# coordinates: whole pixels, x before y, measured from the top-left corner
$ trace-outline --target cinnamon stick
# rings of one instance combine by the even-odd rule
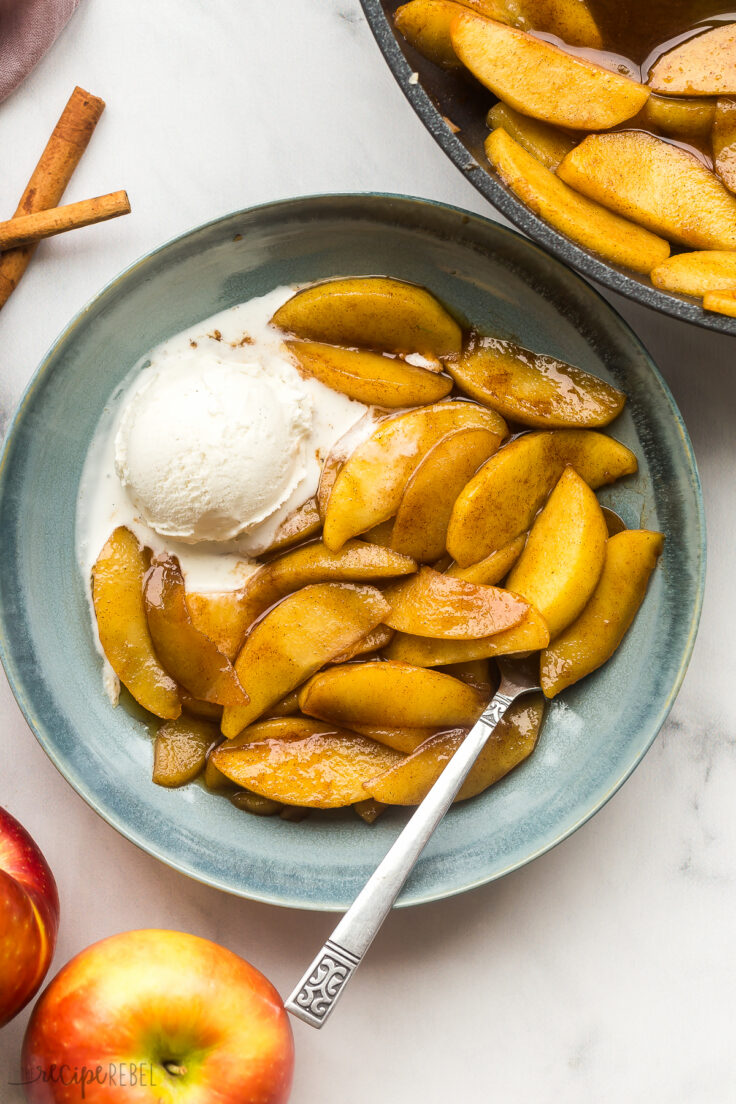
[[[131,207],[125,190],[26,215],[21,215],[0,223],[0,252],[31,244],[41,239],[107,220],[130,213]]]
[[[104,101],[76,86],[59,119],[24,192],[16,211],[16,216],[23,216],[57,206],[86,147],[105,106]],[[4,305],[22,277],[36,248],[36,243],[8,251],[0,257],[0,309]]]

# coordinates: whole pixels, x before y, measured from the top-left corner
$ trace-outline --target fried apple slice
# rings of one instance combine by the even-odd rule
[[[375,526],[362,535],[362,538],[370,543],[378,545],[390,549],[394,523],[395,518],[391,517],[385,521]]]
[[[714,28],[687,40],[666,53],[654,65],[649,75],[649,87],[654,91],[673,96],[729,95],[736,94],[736,23],[731,23]]]
[[[608,425],[621,411],[625,402],[625,395],[598,377],[548,355],[532,352],[512,342],[485,336],[448,363],[448,370],[459,387],[468,395],[496,410],[505,418],[525,425],[544,428],[597,427]]]
[[[279,526],[269,544],[261,555],[269,555],[287,548],[296,543],[308,539],[320,532],[322,525],[322,521],[319,511],[316,497],[312,497],[289,514]]]
[[[290,692],[274,705],[270,706],[267,711],[268,717],[274,717],[291,716],[299,713],[298,700],[298,687]]]
[[[510,590],[526,598],[544,618],[553,640],[579,616],[596,586],[602,572],[608,535],[606,522],[594,493],[572,467],[567,467],[533,525],[521,556],[512,570],[507,581]]]
[[[715,115],[716,101],[712,99],[687,99],[651,94],[638,118],[631,122],[635,124],[640,121],[645,129],[658,131],[687,142],[702,143],[709,139]]]
[[[234,667],[250,699],[249,705],[224,708],[221,731],[228,738],[234,737],[336,655],[360,640],[385,620],[389,607],[379,591],[372,587],[343,583],[321,583],[307,586],[284,599],[251,629]]]
[[[568,152],[573,149],[580,139],[565,131],[520,113],[499,100],[490,110],[487,117],[487,125],[492,131],[501,127],[508,135],[553,173]]]
[[[548,32],[554,35],[570,46],[576,46],[602,49],[604,45],[602,36],[587,0],[510,0],[509,6],[512,10],[519,9],[519,14],[515,22],[524,29]]]
[[[481,585],[496,585],[504,579],[522,552],[526,541],[526,533],[523,533],[498,550],[476,563],[466,567],[462,567],[453,561],[446,570],[446,574],[464,581]]]
[[[348,662],[356,657],[378,651],[388,645],[395,635],[393,630],[384,625],[380,625],[362,639],[338,655],[334,656],[330,662],[334,664],[340,664]]]
[[[276,312],[271,321],[282,330],[303,339],[350,347],[362,347],[400,355],[417,353],[433,357],[440,357],[459,352],[462,342],[462,331],[457,323],[431,293],[422,287],[387,277],[372,276],[329,280],[300,290]]]
[[[448,529],[448,550],[461,567],[466,567],[502,548],[529,527],[553,487],[568,464],[594,489],[637,471],[637,459],[629,449],[612,438],[590,430],[559,430],[546,433],[526,433],[498,451],[476,474],[457,499]]]
[[[438,402],[452,390],[452,381],[447,376],[409,364],[402,359],[368,351],[341,348],[316,342],[298,341],[286,341],[286,347],[296,359],[302,372],[319,380],[327,386],[357,401],[386,408],[401,408]]]
[[[724,97],[718,100],[715,113],[712,132],[712,149],[715,171],[722,182],[732,193],[736,191],[736,98]]]
[[[207,759],[203,777],[203,781],[206,788],[213,792],[222,794],[228,791],[232,792],[234,785],[231,780],[221,773],[215,765],[212,756],[211,752]]]
[[[502,181],[534,212],[567,237],[611,263],[646,274],[670,255],[670,247],[668,242],[580,194],[565,184],[517,143],[502,129],[497,129],[485,140],[485,150],[490,162],[496,169]]]
[[[384,593],[391,608],[384,620],[386,624],[397,631],[442,639],[469,640],[496,634],[519,624],[528,611],[528,604],[509,592],[492,586],[481,586],[423,567],[413,579],[389,586]]]
[[[459,59],[481,83],[507,104],[521,113],[555,125],[584,130],[601,130],[615,126],[636,115],[644,105],[650,93],[649,89],[636,82],[584,59],[570,54],[547,42],[522,31],[466,11],[456,16],[451,25],[452,46]]]
[[[154,762],[152,779],[155,784],[169,788],[176,788],[191,782],[204,770],[209,750],[219,742],[220,735],[217,727],[204,721],[189,717],[182,717],[176,720],[168,722],[159,728],[154,745]]]
[[[492,733],[469,773],[454,801],[462,801],[477,795],[499,780],[532,753],[537,743],[544,712],[544,700],[541,694],[523,699],[511,706],[505,717]],[[382,803],[400,805],[417,805],[423,800],[465,738],[465,730],[437,734],[414,753],[381,775],[365,784],[366,791]]]
[[[266,721],[247,728],[236,742],[223,744],[213,752],[211,757],[216,768],[235,783],[263,796],[287,805],[314,808],[335,808],[353,804],[367,798],[363,783],[377,771],[385,771],[404,759],[399,752],[353,732],[338,730],[319,721],[296,717]]]
[[[489,699],[479,691],[448,675],[400,663],[384,661],[374,661],[331,668],[315,675],[300,692],[299,705],[304,714],[350,728],[357,724],[377,728],[436,728],[474,724]]]
[[[206,593],[194,592],[186,592],[186,602],[193,625],[213,642],[221,653],[232,662],[239,652],[250,624],[248,613],[243,601],[243,588],[231,591]]]
[[[372,824],[382,813],[386,807],[381,803],[372,798],[368,798],[354,803],[353,808],[357,815],[367,824]]]
[[[469,7],[481,14],[492,19],[511,22],[508,0],[460,0],[456,2],[449,0],[411,0],[396,10],[394,17],[395,26],[408,42],[424,56],[441,67],[450,69],[460,67],[460,63],[452,47],[450,30],[453,19]]]
[[[525,29],[546,31],[556,35],[568,44],[598,48],[602,46],[601,35],[585,0],[457,0],[412,0],[396,10],[394,18],[396,27],[412,46],[435,64],[447,69],[458,68],[460,64],[451,42],[451,25],[454,18],[464,10],[469,9],[486,18],[514,24]]]
[[[178,562],[174,557],[163,555],[154,558],[144,584],[144,599],[149,628],[155,651],[162,664],[175,680],[197,699],[225,706],[247,705],[248,698],[230,661],[218,649],[214,642],[194,625],[186,601],[184,579]]]
[[[395,550],[424,563],[432,563],[445,554],[447,529],[455,500],[470,478],[498,447],[498,435],[486,429],[465,428],[446,435],[437,442],[422,459],[411,476],[402,495],[391,533],[391,545]]]
[[[116,528],[102,550],[92,570],[92,593],[100,640],[104,652],[117,677],[141,706],[162,719],[175,719],[181,714],[181,704],[176,684],[157,659],[149,629],[143,597],[144,578],[149,566],[150,553],[142,547],[131,530],[122,526]]]
[[[473,687],[489,699],[495,691],[498,681],[492,674],[489,660],[485,658],[466,661],[456,662],[443,667],[442,672],[453,676]]]
[[[355,723],[351,726],[352,730],[405,754],[409,754],[416,750],[423,743],[437,732],[437,726],[422,727],[378,726]]]
[[[331,551],[319,540],[287,552],[258,569],[247,581],[241,593],[240,619],[248,628],[263,613],[283,597],[309,584],[328,582],[369,582],[416,573],[417,566],[414,560],[393,550],[363,541],[349,540],[336,552]]]
[[[617,133],[589,135],[563,160],[557,171],[559,177],[576,190],[654,232],[693,248],[723,250],[736,249],[736,199],[694,154],[661,138],[639,131],[630,130]]]
[[[396,514],[407,482],[423,457],[441,438],[451,431],[468,427],[486,429],[500,442],[507,433],[506,425],[498,415],[475,404],[461,401],[448,401],[399,415],[381,422],[369,438],[356,448],[342,466],[334,481],[325,509],[323,539],[326,546],[334,551],[339,550],[346,540],[365,532]]]
[[[369,410],[334,445],[325,459],[320,477],[316,498],[317,506],[320,519],[324,520],[328,500],[337,477],[345,462],[358,446],[368,439],[379,425],[386,420],[385,414],[376,410]]]
[[[649,581],[663,548],[663,534],[641,530],[626,530],[610,538],[607,543],[603,570],[596,588],[580,616],[541,654],[541,685],[547,698],[551,698],[600,667],[612,656],[621,643],[645,597]]]
[[[710,292],[736,292],[736,251],[701,251],[677,254],[653,270],[651,274],[651,279],[655,286],[667,291],[701,297]]]
[[[718,313],[732,317],[736,317],[736,295],[732,293],[722,292],[707,292],[703,299],[703,309],[709,311]]]
[[[217,723],[218,727],[221,720],[223,707],[200,699],[195,698],[189,694],[182,688],[180,688],[180,697],[183,711],[187,714],[202,720],[211,721]]]
[[[542,649],[549,643],[549,631],[543,618],[532,606],[519,624],[495,635],[472,640],[458,640],[431,638],[412,634],[397,633],[384,652],[387,659],[420,667],[442,667],[452,664],[505,655],[521,654]]]

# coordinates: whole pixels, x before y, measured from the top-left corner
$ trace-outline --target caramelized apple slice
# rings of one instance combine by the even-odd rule
[[[327,547],[337,552],[349,538],[365,532],[396,514],[407,482],[423,457],[441,438],[451,431],[468,427],[486,429],[499,443],[507,433],[506,425],[498,415],[475,404],[461,401],[449,401],[408,412],[381,422],[369,438],[356,448],[342,466],[334,481],[325,509],[323,539]]]
[[[568,53],[541,39],[501,23],[468,12],[457,15],[451,26],[452,46],[459,59],[477,79],[508,105],[522,113],[556,125],[584,130],[601,130],[615,126],[636,115],[644,105],[650,93],[643,85],[594,63]]]
[[[703,298],[703,309],[732,317],[736,317],[736,295],[732,292],[719,292],[713,291],[705,294]]]
[[[414,573],[417,569],[415,561],[395,551],[359,540],[346,541],[338,552],[331,551],[319,540],[286,553],[257,570],[247,581],[241,595],[241,619],[248,627],[265,611],[286,595],[310,584],[326,582],[370,582]]]
[[[336,655],[353,645],[385,620],[389,607],[379,591],[372,587],[341,583],[323,583],[308,586],[287,597],[257,623],[248,635],[236,662],[235,669],[250,699],[249,705],[226,708],[223,713],[222,732],[231,739]]]
[[[507,0],[510,10],[519,9],[518,25],[527,30],[536,30],[551,33],[568,45],[602,49],[604,45],[603,39],[592,12],[589,0]]]
[[[712,130],[712,149],[715,171],[723,183],[732,193],[736,191],[736,97],[723,97],[718,100]]]
[[[391,543],[395,518],[391,517],[385,521],[375,526],[362,535],[363,539],[371,543],[387,548],[391,548]]]
[[[522,114],[500,101],[490,110],[486,119],[490,130],[502,129],[516,142],[553,173],[563,159],[575,146],[580,139],[563,130]]]
[[[316,497],[312,497],[287,516],[277,529],[271,541],[262,554],[267,555],[280,551],[296,543],[314,536],[321,530],[322,522]]]
[[[489,659],[484,658],[452,663],[442,667],[442,672],[453,676],[473,687],[489,699],[495,691],[498,680],[492,673]]]
[[[603,570],[596,588],[580,616],[541,654],[541,684],[546,696],[551,698],[600,667],[612,656],[622,641],[645,597],[649,581],[663,547],[664,539],[660,533],[637,530],[626,530],[610,538],[607,543]]]
[[[448,69],[459,67],[460,63],[452,46],[451,27],[454,18],[464,10],[469,9],[490,19],[513,24],[528,30],[538,30],[552,33],[570,45],[602,48],[601,35],[585,0],[456,0],[412,0],[396,10],[394,18],[396,27],[412,46],[434,63]]]
[[[670,96],[730,95],[736,93],[736,22],[714,28],[687,40],[666,53],[656,62],[649,75],[649,85],[653,91],[664,93]]]
[[[97,558],[92,573],[92,594],[102,648],[116,675],[140,705],[161,719],[176,719],[182,712],[176,684],[157,659],[148,625],[143,597],[144,578],[149,565],[149,554],[142,548],[134,534],[125,527],[117,527]]]
[[[544,428],[597,427],[608,425],[621,411],[625,402],[625,395],[598,377],[548,355],[532,352],[512,342],[487,336],[448,363],[448,370],[459,387],[468,395],[496,410],[505,418],[525,425]]]
[[[455,800],[460,801],[476,796],[498,781],[533,752],[537,743],[544,712],[544,698],[536,694],[512,705],[483,748]],[[380,776],[366,783],[365,790],[382,803],[400,805],[417,805],[423,800],[465,738],[465,730],[437,734],[415,752]]]
[[[267,713],[268,717],[291,716],[299,713],[298,698],[298,687],[283,697],[280,701],[268,708]]]
[[[509,589],[526,598],[542,615],[553,639],[579,616],[596,586],[602,572],[608,535],[606,522],[594,493],[572,467],[567,467],[534,523],[521,556],[512,570],[507,581]]]
[[[290,299],[273,315],[272,324],[303,339],[350,347],[357,346],[401,355],[418,353],[432,357],[440,357],[459,352],[462,342],[462,330],[440,303],[424,288],[398,280],[385,277],[357,277],[331,280],[305,288]]]
[[[651,279],[655,286],[667,291],[701,297],[710,292],[736,292],[736,251],[707,251],[701,251],[677,254],[653,270],[651,274]]]
[[[493,635],[520,623],[528,611],[528,603],[513,594],[495,587],[478,585],[423,567],[416,577],[387,587],[385,596],[391,608],[384,620],[391,627],[401,632],[443,639],[470,640]]]
[[[384,625],[380,625],[362,639],[338,655],[334,656],[330,662],[334,664],[346,663],[359,656],[363,656],[380,650],[388,645],[395,635],[393,630]]]
[[[154,747],[153,783],[168,788],[176,788],[191,782],[204,770],[209,750],[220,740],[218,728],[204,721],[189,717],[182,717],[176,720],[168,722],[158,730]]]
[[[238,785],[263,796],[288,805],[316,808],[331,808],[348,806],[366,798],[363,783],[377,771],[384,771],[402,760],[403,756],[394,750],[358,734],[341,730],[307,718],[284,718],[263,722],[246,729],[236,742],[223,744],[212,753],[212,760],[219,771]]]
[[[736,199],[694,154],[665,140],[643,132],[634,130],[602,135],[589,135],[563,161],[557,170],[560,178],[576,190],[658,234],[693,248],[723,250],[736,249]]]
[[[303,713],[347,727],[358,725],[387,729],[395,726],[406,729],[447,727],[457,725],[472,725],[479,716],[488,700],[486,696],[457,679],[439,672],[388,661],[373,662],[333,667],[314,676],[300,692],[299,703]]]
[[[355,723],[351,726],[352,730],[386,745],[405,754],[409,754],[416,750],[423,743],[437,732],[437,726],[414,727],[386,726],[365,725],[360,723]]]
[[[193,626],[214,643],[218,650],[231,662],[235,659],[242,646],[249,624],[248,611],[244,604],[244,594],[243,587],[233,591],[205,593],[191,592],[186,593],[186,602]]]
[[[287,341],[286,345],[304,373],[319,380],[327,386],[357,401],[386,408],[401,408],[437,402],[446,396],[452,388],[452,381],[447,376],[412,365],[398,358],[367,351],[347,349],[315,342],[299,341]]]
[[[457,499],[448,529],[448,550],[461,567],[466,567],[502,548],[530,526],[536,514],[568,463],[594,489],[637,471],[637,458],[628,448],[608,436],[590,430],[560,430],[521,436],[497,452],[476,474]]]
[[[439,639],[401,633],[397,633],[384,652],[387,659],[423,667],[436,667],[505,655],[521,654],[542,649],[549,643],[549,631],[543,618],[533,607],[529,607],[528,612],[519,624],[494,635],[473,640]]]
[[[319,515],[323,522],[328,501],[336,479],[346,460],[350,457],[357,447],[370,437],[375,430],[386,418],[385,412],[378,409],[369,409],[334,445],[324,461],[316,498]]]
[[[716,100],[694,98],[688,99],[652,94],[647,101],[640,116],[644,129],[657,131],[689,143],[701,144],[709,139],[715,115]],[[636,119],[632,123],[640,121]]]
[[[408,481],[400,502],[391,534],[391,547],[423,563],[433,563],[445,554],[447,529],[453,506],[457,496],[478,468],[498,448],[498,436],[486,429],[465,428],[446,435],[424,456]]]
[[[501,179],[530,209],[572,240],[612,263],[646,274],[669,256],[670,246],[668,242],[573,190],[510,137],[503,129],[497,129],[486,139],[485,150],[489,160],[496,169]]]
[[[381,803],[372,798],[369,798],[355,803],[353,808],[357,815],[367,824],[372,824],[382,813],[386,807]]]
[[[183,711],[191,716],[196,717],[202,720],[216,722],[219,729],[219,723],[221,720],[223,707],[219,705],[195,698],[180,687],[180,697]]]
[[[472,8],[488,18],[511,22],[508,0],[460,0],[456,3],[450,0],[411,0],[396,10],[394,20],[396,28],[413,47],[434,63],[444,68],[458,68],[461,64],[454,51],[451,40],[451,25],[454,18],[468,8]]]
[[[527,534],[523,533],[501,548],[476,563],[466,567],[461,567],[453,561],[446,570],[447,575],[480,585],[496,585],[504,579],[519,557],[524,547]]]
[[[230,661],[221,653],[213,642],[193,624],[186,601],[184,579],[178,562],[175,558],[163,555],[154,559],[145,581],[144,596],[149,629],[156,653],[165,669],[196,698],[225,706],[246,705],[248,700]]]

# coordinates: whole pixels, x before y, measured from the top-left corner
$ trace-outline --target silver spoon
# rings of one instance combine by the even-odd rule
[[[286,1010],[313,1027],[322,1027],[377,934],[427,843],[453,801],[475,761],[489,738],[512,704],[522,696],[539,690],[539,658],[537,653],[525,660],[499,660],[501,680],[498,690],[480,718],[462,742],[427,795],[418,807],[386,855],[339,923],[285,1003]]]

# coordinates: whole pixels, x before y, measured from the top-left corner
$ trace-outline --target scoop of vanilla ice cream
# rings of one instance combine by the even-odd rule
[[[270,362],[266,373],[258,363],[226,363],[213,356],[205,361],[180,356],[145,369],[123,412],[115,440],[115,463],[117,474],[146,523],[160,535],[189,543],[231,540],[269,517],[282,505],[304,477],[306,467],[305,440],[311,430],[312,404],[291,364]]]

